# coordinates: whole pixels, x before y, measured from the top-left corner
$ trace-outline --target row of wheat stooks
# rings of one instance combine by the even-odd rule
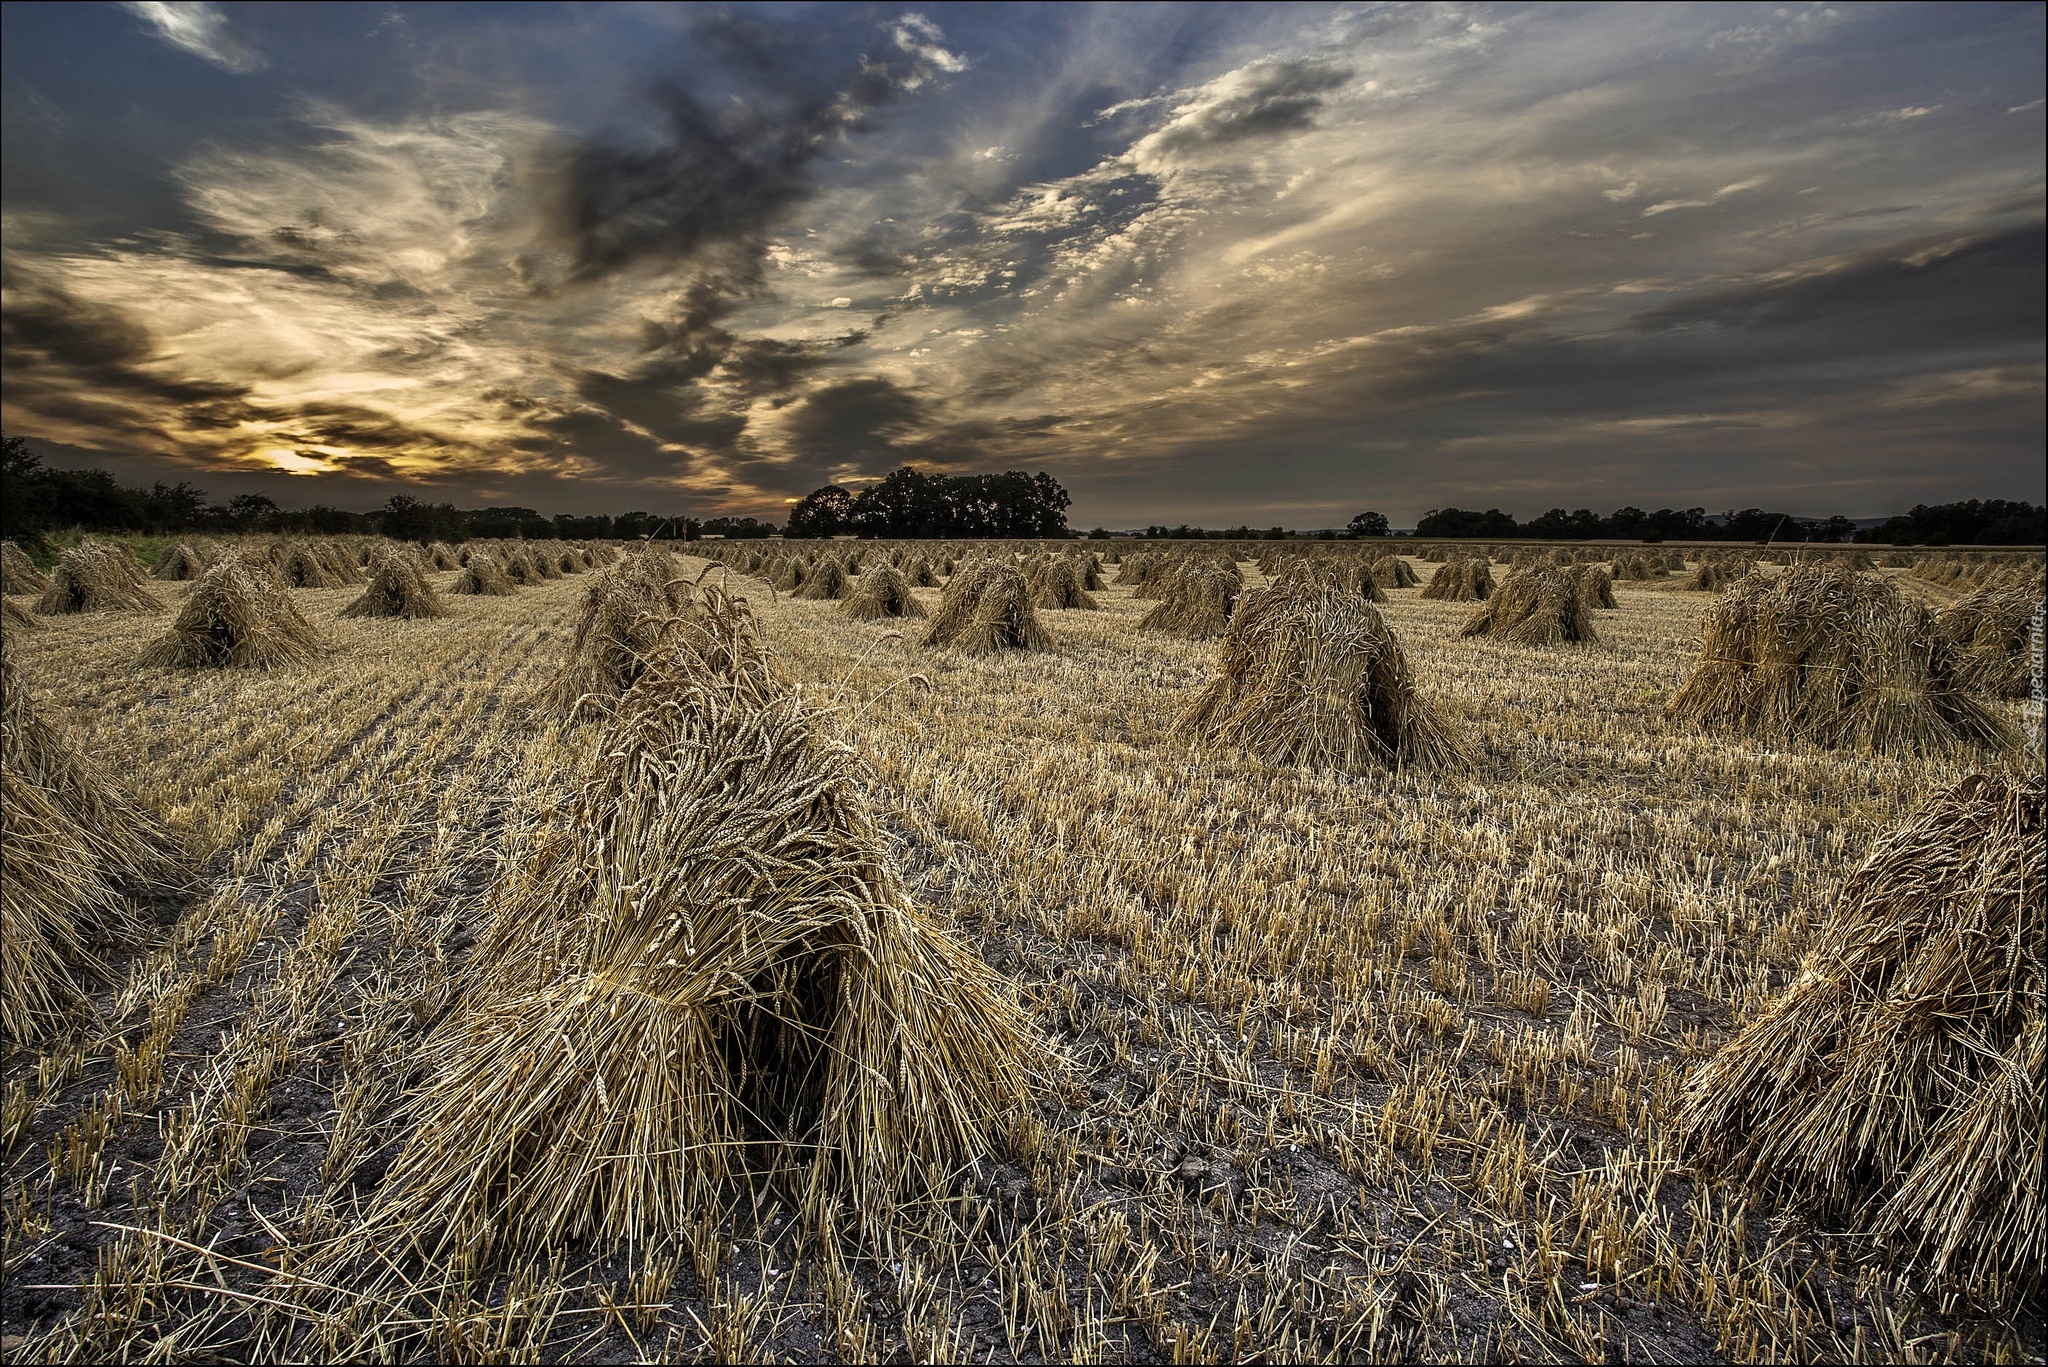
[[[1797,563],[1774,575],[1707,559],[1693,578],[1733,577],[1711,614],[1698,661],[1668,706],[1673,718],[1768,744],[1810,743],[1892,754],[1946,754],[2013,745],[2015,737],[1988,700],[2025,694],[2027,632],[2041,600],[2038,582],[1987,581],[1938,617],[1887,581],[1835,562]],[[1399,557],[1293,557],[1268,561],[1269,586],[1247,593],[1239,566],[1226,556],[1133,554],[1123,561],[1118,581],[1156,602],[1139,627],[1199,638],[1222,635],[1218,679],[1182,716],[1180,726],[1274,762],[1338,766],[1458,763],[1465,751],[1416,687],[1397,638],[1373,604],[1417,580]],[[324,647],[285,586],[354,576],[370,582],[342,616],[436,617],[446,610],[426,571],[461,568],[453,593],[514,592],[513,582],[602,566],[613,550],[549,545],[539,560],[528,546],[417,549],[282,541],[260,551],[221,552],[181,545],[159,559],[158,575],[200,574],[169,630],[143,651],[144,665],[267,667],[307,659]],[[925,618],[922,644],[974,653],[1048,649],[1055,643],[1039,612],[1094,609],[1104,569],[1091,553],[931,560],[913,550],[855,552],[761,560],[757,552],[721,548],[726,559],[807,599],[839,601],[854,618]],[[1528,645],[1570,645],[1595,641],[1594,614],[1616,604],[1608,567],[1556,551],[1495,582],[1485,560],[1445,561],[1420,596],[1481,601],[1461,633]],[[7,547],[8,588],[40,593],[41,612],[162,610],[125,545],[86,542],[73,549],[39,587],[33,565]],[[651,627],[642,619],[610,623],[623,601],[611,584],[592,595],[592,613],[623,652]],[[912,589],[941,582],[945,585],[929,617]]]
[[[998,976],[909,899],[869,804],[873,779],[776,668],[744,600],[687,582],[665,555],[637,555],[593,580],[569,662],[548,697],[560,707],[568,748],[587,757],[560,833],[501,879],[458,1004],[423,1047],[424,1075],[407,1102],[410,1138],[357,1229],[320,1256],[374,1283],[401,1246],[423,1257],[469,1261],[536,1252],[575,1239],[642,1241],[671,1235],[730,1198],[737,1169],[770,1167],[797,1185],[812,1216],[887,1241],[900,1200],[953,1178],[1041,1072],[1041,1047]],[[174,893],[191,878],[174,836],[36,716],[6,659],[6,1036],[28,1042],[90,1010],[89,989],[105,980],[104,951],[141,942],[150,929],[132,908],[139,894]],[[208,569],[204,584],[246,580],[257,596],[208,664],[258,664],[239,639],[276,605],[274,583],[237,560]]]
[[[1848,557],[1798,560],[1776,571],[1759,571],[1753,559],[1725,554],[1698,562],[1684,587],[1719,591],[1692,673],[1667,706],[1674,720],[1769,745],[1811,744],[1898,755],[1959,755],[2012,748],[2019,739],[1994,702],[2026,696],[2028,632],[2042,600],[2040,569],[2010,564],[1938,614]],[[1116,582],[1156,602],[1138,626],[1192,638],[1222,637],[1218,680],[1180,719],[1184,731],[1212,736],[1274,762],[1337,766],[1457,762],[1465,752],[1416,689],[1396,635],[1373,605],[1419,581],[1405,561],[1394,556],[1273,557],[1267,587],[1247,591],[1242,569],[1225,555],[1137,553],[1124,558]],[[709,553],[802,599],[839,602],[852,618],[922,618],[921,643],[973,653],[1050,649],[1055,640],[1040,611],[1093,609],[1105,568],[1092,553],[997,554],[959,562],[904,547],[775,556],[733,546]],[[1479,602],[1460,634],[1534,646],[1595,643],[1595,613],[1615,610],[1614,579],[1647,576],[1632,554],[1607,565],[1561,551],[1538,555],[1496,584],[1489,562],[1472,558],[1446,560],[1419,593],[1423,599]],[[910,589],[942,582],[945,586],[929,615]]]
[[[459,552],[437,542],[423,548],[388,542],[350,546],[330,541],[285,541],[228,548],[205,542],[181,542],[165,551],[147,573],[126,543],[86,540],[72,547],[46,575],[11,543],[0,543],[0,576],[4,576],[7,625],[34,631],[37,618],[14,602],[11,595],[34,595],[33,612],[47,617],[96,612],[165,612],[165,605],[151,584],[197,580],[168,633],[145,652],[144,662],[167,665],[262,667],[304,660],[321,650],[319,634],[294,605],[288,590],[364,586],[361,595],[341,609],[341,617],[433,618],[448,615],[441,593],[427,576],[436,571],[461,570],[444,592],[460,595],[507,596],[520,588],[610,564],[618,554],[612,547],[510,542],[468,545]]]
[[[1693,1154],[1847,1215],[1940,1273],[1962,1275],[1980,1287],[2037,1284],[2047,1248],[2039,1160],[2044,1113],[2044,790],[2036,759],[2029,779],[1984,772],[1945,789],[1883,841],[1849,880],[1792,989],[1692,1079],[1678,1123]],[[1778,574],[1757,573],[1758,557],[1723,552],[1698,561],[1681,588],[1720,592],[1690,676],[1668,705],[1672,718],[1764,744],[1804,743],[1901,756],[2013,757],[2021,747],[1993,702],[2024,691],[2026,639],[2043,597],[2039,565],[1980,563],[1945,577],[1975,590],[1938,616],[1869,571],[1868,556],[1790,556]],[[1139,554],[1124,559],[1118,581],[1159,602],[1141,626],[1221,639],[1217,676],[1180,714],[1180,730],[1272,761],[1352,769],[1459,765],[1467,751],[1416,688],[1397,638],[1372,604],[1416,580],[1395,557],[1276,557],[1262,566],[1272,583],[1252,592],[1226,556]],[[1497,586],[1487,560],[1446,554],[1421,597],[1483,602],[1461,633],[1536,646],[1593,641],[1591,612],[1614,608],[1613,580],[1649,580],[1686,568],[1672,553],[1600,561],[1555,552],[1531,554]],[[1066,596],[1097,587],[1094,555],[1043,554],[954,565],[923,643],[983,651],[1045,648],[1051,639],[1033,609],[1095,606]],[[728,553],[734,565],[808,598],[860,602],[870,576],[893,602],[934,567],[917,550],[871,551],[866,571],[853,559]]]
[[[867,807],[860,761],[830,739],[777,668],[745,601],[643,550],[591,580],[569,659],[547,696],[565,726],[593,730],[566,831],[504,877],[461,1004],[429,1040],[425,1077],[407,1102],[411,1138],[358,1231],[328,1256],[369,1266],[397,1243],[472,1260],[584,1238],[644,1240],[718,1201],[737,1165],[762,1162],[799,1175],[821,1219],[847,1212],[884,1239],[896,1203],[981,1146],[1042,1055],[998,978],[908,900]],[[1680,1122],[1695,1153],[1822,1197],[1947,1272],[2025,1278],[2041,1272],[2044,975],[2042,781],[1984,773],[1937,794],[1849,879],[1796,983],[1692,1079]],[[1797,563],[1774,575],[1743,572],[1714,607],[1694,672],[1670,704],[1673,715],[1736,734],[1911,755],[2012,745],[1955,632],[1881,580],[1843,565]],[[1245,592],[1237,565],[1200,557],[1168,574],[1126,561],[1121,575],[1182,615],[1223,618],[1217,676],[1182,711],[1185,732],[1283,764],[1455,768],[1466,751],[1412,680],[1400,643],[1373,604],[1387,570],[1341,557],[1274,562],[1268,587]],[[10,661],[5,663],[5,1033],[19,1042],[89,1010],[106,951],[151,933],[138,905],[190,880],[173,835],[36,717]],[[263,667],[305,658],[298,617],[277,573],[240,554],[214,562],[147,663]],[[1085,556],[930,565],[948,578],[924,639],[972,651],[1040,648],[1051,641],[1035,615],[1053,594],[1084,611],[1102,568]],[[1532,617],[1564,622],[1593,611],[1571,567],[1544,560],[1490,587],[1468,633],[1538,641],[1582,639],[1526,629]],[[856,576],[903,605],[921,566],[833,559],[842,589]],[[114,549],[81,548],[69,580],[118,574],[125,594],[141,585]],[[421,574],[423,554],[385,548],[369,576]]]

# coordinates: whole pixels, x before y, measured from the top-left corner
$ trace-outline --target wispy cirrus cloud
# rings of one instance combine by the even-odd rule
[[[267,66],[267,58],[231,31],[226,15],[210,0],[125,0],[122,7],[146,22],[164,42],[228,71],[243,75]]]
[[[1768,177],[1759,177],[1722,186],[1702,199],[1675,199],[1660,201],[1644,208],[1641,217],[1648,218],[1680,209],[1708,207],[1732,195],[1757,188],[1767,182]]]

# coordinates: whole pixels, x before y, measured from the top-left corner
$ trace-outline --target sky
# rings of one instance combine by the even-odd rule
[[[1408,526],[1428,508],[1753,507],[1867,518],[1961,497],[2044,498],[2044,68],[2043,5],[864,5],[8,3],[0,13],[3,424],[61,464],[102,464],[127,482],[188,479],[213,493],[370,509],[395,493],[467,506],[779,516],[787,501],[833,481],[855,489],[905,464],[948,473],[1043,469],[1071,490],[1075,525],[1337,526],[1367,507]]]

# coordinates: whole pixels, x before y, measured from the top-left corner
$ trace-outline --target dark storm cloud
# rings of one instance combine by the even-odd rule
[[[739,338],[718,324],[733,310],[727,280],[692,281],[671,320],[642,320],[641,355],[636,363],[617,372],[583,369],[572,376],[576,396],[666,442],[696,451],[730,452],[746,429],[747,419],[740,400],[788,392],[825,364],[835,344]],[[718,386],[698,383],[716,374]]]
[[[1400,332],[1354,348],[1342,382],[1298,401],[1293,414],[1394,427],[1418,435],[1488,431],[1516,414],[1530,420],[1620,421],[1647,415],[1687,414],[1660,423],[1660,430],[1756,427],[1759,422],[1740,410],[1832,402],[1903,377],[1947,371],[2040,337],[2044,326],[2043,228],[2039,223],[1975,235],[1888,244],[1781,279],[1698,291],[1629,318],[1623,327],[1573,333],[1544,315],[1501,321],[1472,320]],[[1713,406],[1732,406],[1734,413],[1698,414]],[[1435,417],[1400,416],[1435,408]]]
[[[828,464],[852,464],[864,470],[899,462],[907,444],[915,441],[930,420],[925,402],[884,377],[845,379],[810,391],[790,407],[782,425],[793,447]]]
[[[657,372],[651,376],[627,377],[586,370],[576,378],[577,395],[604,410],[614,423],[621,419],[647,431],[660,441],[696,450],[727,451],[746,428],[744,415],[718,409],[706,394],[677,379]]]
[[[656,479],[667,481],[687,476],[696,468],[697,460],[688,452],[677,452],[659,435],[650,435],[606,408],[584,407],[531,416],[525,433],[509,442],[514,449],[554,461],[573,459],[581,469],[601,480],[634,482]]]
[[[1963,328],[1984,341],[2040,337],[2044,324],[2044,298],[2048,298],[2048,229],[2040,220],[2000,230],[1869,248],[1779,279],[1766,279],[1723,290],[1706,292],[1636,315],[1635,326],[1646,331],[1703,326],[1738,329],[1779,327],[1852,311],[1883,313],[1922,331],[1946,324]]]
[[[96,430],[137,444],[176,445],[173,429],[231,428],[247,413],[245,385],[164,373],[149,367],[158,350],[150,331],[134,314],[113,305],[85,300],[9,260],[0,270],[5,302],[0,311],[0,370],[12,425],[19,431],[21,415],[69,429]]]
[[[715,103],[701,98],[679,80],[662,81],[649,92],[662,126],[651,140],[593,139],[567,151],[558,177],[556,213],[559,230],[573,253],[572,279],[591,280],[640,263],[686,261],[714,246],[733,244],[756,250],[765,232],[812,192],[811,165],[841,136],[862,130],[886,101],[925,82],[939,70],[931,49],[911,43],[886,44],[850,63],[832,61],[809,34],[726,14],[702,20],[693,34],[727,87]]]
[[[738,344],[730,349],[722,361],[721,372],[739,393],[749,396],[776,394],[791,389],[829,362],[831,350],[838,346],[851,345],[865,336],[857,333],[835,343],[811,343],[766,339],[756,339]]]
[[[0,353],[11,382],[41,382],[53,388],[84,388],[181,405],[201,405],[240,398],[247,390],[236,384],[164,377],[142,368],[157,353],[148,328],[130,313],[109,305],[84,300],[10,261],[0,268],[0,288],[4,288],[6,303],[0,314]]]
[[[414,450],[434,451],[449,445],[447,436],[416,426],[379,409],[356,405],[314,402],[274,411],[274,419],[284,425],[283,440],[301,444],[405,451]]]
[[[947,468],[989,461],[991,451],[1052,451],[1058,447],[1042,440],[1064,420],[1058,414],[996,419],[948,418],[923,397],[883,377],[863,376],[835,381],[810,390],[788,406],[777,435],[798,458],[779,469],[757,464],[751,472],[776,487],[805,492],[831,478],[878,476],[906,464]]]
[[[812,166],[839,140],[868,128],[880,106],[959,64],[936,43],[937,31],[919,21],[902,21],[876,48],[850,62],[805,31],[718,14],[697,23],[692,35],[714,80],[706,95],[703,78],[659,82],[649,93],[661,126],[653,139],[589,139],[563,153],[554,182],[555,229],[572,253],[571,285],[586,285],[638,267],[679,268],[692,276],[669,317],[644,321],[641,359],[617,371],[577,370],[573,381],[578,397],[607,411],[607,422],[585,413],[549,422],[550,429],[593,459],[620,459],[636,470],[650,469],[660,458],[627,423],[673,446],[731,454],[746,428],[745,400],[789,392],[828,362],[828,345],[737,336],[724,325],[739,303],[759,295],[769,232],[813,192]],[[700,384],[717,372],[719,398]]]
[[[1179,111],[1176,118],[1140,145],[1154,154],[1170,154],[1204,146],[1286,133],[1311,127],[1316,113],[1324,107],[1324,94],[1343,85],[1353,75],[1349,69],[1314,61],[1287,60],[1254,63]]]

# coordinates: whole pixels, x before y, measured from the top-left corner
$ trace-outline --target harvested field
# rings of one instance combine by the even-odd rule
[[[2038,1256],[2038,1243],[1913,1226],[1946,1261],[1882,1243],[1864,1204],[1814,1204],[1685,1139],[1687,1091],[1732,1038],[1771,1016],[1844,905],[1929,795],[2012,754],[1856,752],[1699,727],[1665,714],[1699,654],[1716,598],[1622,579],[1592,641],[1546,645],[1459,634],[1475,607],[1402,591],[1330,604],[1364,652],[1395,641],[1409,686],[1462,751],[1456,763],[1286,763],[1177,729],[1231,644],[1142,630],[1143,551],[1028,649],[929,649],[838,602],[794,598],[690,556],[617,603],[603,597],[617,570],[450,601],[446,618],[344,617],[359,587],[289,590],[329,649],[262,670],[134,668],[167,619],[126,611],[54,615],[6,638],[24,699],[85,755],[120,755],[120,788],[172,828],[193,869],[190,892],[142,906],[142,943],[97,947],[107,978],[80,980],[92,1012],[4,1055],[0,1312],[10,1361],[137,1359],[847,1360],[2023,1360],[2043,1354],[2036,1265],[1987,1270],[1972,1259]],[[1016,1013],[1019,1032],[979,1077],[1025,1070],[1009,1110],[971,1102],[941,1143],[874,1091],[823,1129],[818,1104],[868,1075],[803,1071],[848,1024],[828,990],[901,968],[904,937],[931,933]],[[804,830],[803,802],[854,801],[870,823],[817,881],[753,864],[817,924],[736,983],[699,976],[659,909],[673,867],[710,890],[744,884],[700,851],[723,839],[700,804],[663,809],[670,782],[714,790],[699,740],[728,733],[802,756],[746,779],[746,821]],[[705,1040],[663,994],[684,982],[735,1024],[722,1065],[752,1122],[665,1111],[659,1065],[579,1054],[572,1090],[533,1070],[573,1049]],[[694,688],[804,702],[768,726],[678,684],[674,715],[625,702],[665,638],[642,623],[674,607],[737,622],[719,584],[746,598],[748,627],[695,640]],[[1021,573],[955,545],[954,632],[994,642],[1032,619]],[[469,1139],[446,1121],[463,1067],[517,1101]],[[723,1147],[724,1170],[646,1186],[707,1134]],[[541,1189],[497,1184],[483,1136],[507,1137]],[[939,621],[940,591],[906,575],[889,586]],[[638,940],[593,940],[609,908],[631,907]],[[578,983],[550,980],[546,944],[575,949]],[[883,966],[831,979],[819,965],[863,952]],[[525,1032],[500,1048],[472,1027],[488,1018]],[[1271,581],[1244,563],[1243,615]],[[923,1077],[976,1078],[971,1054]],[[1277,678],[1287,655],[1246,656]],[[597,720],[563,716],[602,694]],[[196,588],[160,584],[173,610]]]

